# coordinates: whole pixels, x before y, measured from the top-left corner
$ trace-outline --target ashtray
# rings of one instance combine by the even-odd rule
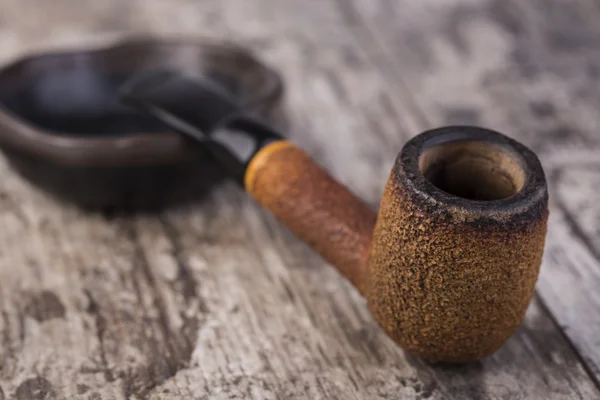
[[[198,200],[225,177],[202,143],[193,142],[119,100],[119,88],[133,74],[146,68],[167,68],[210,79],[220,85],[236,98],[245,109],[267,119],[279,103],[284,87],[278,73],[263,63],[248,50],[233,44],[199,40],[133,39],[94,49],[68,50],[26,56],[0,68],[0,147],[10,164],[20,175],[48,193],[86,208],[127,209],[158,209],[178,201]]]

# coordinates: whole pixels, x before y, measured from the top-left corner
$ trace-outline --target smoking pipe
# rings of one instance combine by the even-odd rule
[[[166,71],[153,71],[134,77],[122,89],[123,98],[169,125],[175,130],[207,143],[214,154],[253,198],[344,275],[363,295],[375,320],[392,339],[406,350],[431,362],[465,363],[475,361],[498,350],[521,323],[532,297],[541,262],[547,226],[548,191],[544,172],[536,155],[523,145],[500,133],[478,127],[451,126],[430,130],[414,137],[406,143],[398,155],[385,187],[378,215],[313,161],[308,154],[256,119],[244,113],[226,93],[208,81],[201,81]]]

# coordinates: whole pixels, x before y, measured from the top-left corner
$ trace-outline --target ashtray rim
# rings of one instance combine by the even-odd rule
[[[109,166],[170,163],[179,161],[187,156],[190,152],[189,140],[174,132],[136,132],[110,137],[100,137],[86,134],[70,135],[42,128],[29,122],[0,104],[0,144],[34,156],[55,164],[74,166]],[[199,52],[207,50],[228,52],[232,58],[241,58],[255,67],[262,76],[264,81],[259,91],[241,104],[244,108],[265,110],[274,106],[281,98],[283,91],[283,82],[280,74],[257,57],[254,52],[231,41],[205,38],[159,38],[146,36],[129,38],[98,46],[74,49],[62,49],[24,54],[0,67],[0,80],[10,73],[15,73],[27,64],[42,62],[46,59],[72,57],[91,57],[99,59],[130,49],[141,49],[175,53],[190,46],[197,47]]]

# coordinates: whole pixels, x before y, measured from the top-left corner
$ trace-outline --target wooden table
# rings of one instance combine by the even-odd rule
[[[376,326],[358,292],[232,184],[222,185],[203,203],[170,210],[162,214],[112,218],[88,214],[52,199],[16,175],[2,158],[0,178],[0,399],[268,399],[299,398],[322,399],[600,399],[600,44],[600,3],[594,0],[218,0],[103,0],[6,0],[0,3],[0,60],[5,61],[28,51],[106,43],[130,34],[187,35],[231,39],[249,46],[284,75],[287,89],[285,100],[288,135],[374,208],[396,155],[406,139],[428,128],[455,123],[479,124],[503,131],[534,149],[544,164],[551,186],[551,217],[545,257],[535,296],[523,325],[499,352],[477,364],[460,367],[433,367],[402,351]]]

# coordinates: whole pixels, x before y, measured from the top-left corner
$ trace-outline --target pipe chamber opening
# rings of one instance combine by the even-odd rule
[[[480,201],[492,201],[508,198],[519,192],[524,186],[526,179],[526,173],[518,157],[514,154],[501,146],[481,141],[461,141],[457,142],[450,142],[434,145],[423,150],[419,158],[419,169],[428,181],[442,191],[461,198]]]

